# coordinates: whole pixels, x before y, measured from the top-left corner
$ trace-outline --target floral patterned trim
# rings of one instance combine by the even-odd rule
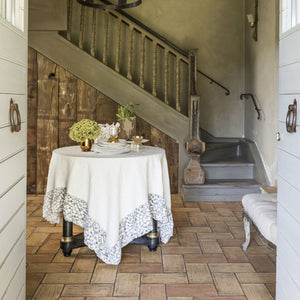
[[[156,220],[162,243],[167,243],[170,238],[173,234],[173,222],[171,210],[166,207],[163,197],[156,194],[149,194],[149,203],[140,206],[122,220],[119,226],[119,237],[115,245],[111,247],[106,246],[107,237],[106,233],[95,220],[88,216],[88,204],[83,200],[68,194],[66,188],[57,188],[54,190],[46,193],[43,208],[43,217],[52,223],[60,223],[60,214],[62,211],[66,221],[72,222],[84,228],[84,242],[90,249],[94,250],[98,257],[108,264],[119,264],[121,257],[121,248],[129,244],[132,240],[145,234],[153,229],[152,217]]]

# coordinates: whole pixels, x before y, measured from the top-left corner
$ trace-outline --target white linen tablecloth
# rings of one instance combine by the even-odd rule
[[[84,242],[90,249],[94,250],[98,257],[108,264],[119,264],[121,257],[121,248],[128,244],[134,239],[147,233],[153,229],[152,217],[157,221],[161,241],[166,244],[173,233],[173,221],[171,211],[171,204],[169,178],[165,151],[161,148],[145,146],[141,148],[139,152],[134,151],[112,156],[103,156],[94,152],[82,152],[79,146],[71,146],[57,149],[53,151],[48,174],[47,190],[45,196],[42,216],[52,223],[59,223],[62,211],[66,221],[72,222],[84,228]]]

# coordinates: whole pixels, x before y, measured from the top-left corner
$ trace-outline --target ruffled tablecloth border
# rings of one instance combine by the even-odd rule
[[[88,203],[80,198],[68,194],[66,188],[57,188],[46,193],[44,201],[43,212],[43,217],[51,223],[60,223],[62,211],[65,220],[73,223],[84,228],[84,242],[90,249],[95,251],[96,255],[107,264],[111,264],[118,265],[121,259],[121,248],[125,246],[136,238],[144,235],[153,229],[152,218],[156,219],[161,241],[166,244],[173,234],[173,220],[171,210],[166,207],[164,198],[156,194],[148,194],[148,203],[138,207],[131,213],[124,218],[119,225],[119,239],[113,247],[106,247],[107,233],[101,228],[99,224],[88,215]]]

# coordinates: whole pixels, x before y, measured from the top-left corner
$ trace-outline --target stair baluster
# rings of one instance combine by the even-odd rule
[[[96,8],[93,9],[92,24],[92,31],[91,35],[92,33],[91,40],[91,54],[94,58],[95,56],[95,51],[96,35],[96,31],[97,15]]]

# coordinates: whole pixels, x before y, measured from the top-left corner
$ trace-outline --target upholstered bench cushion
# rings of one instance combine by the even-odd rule
[[[265,238],[271,242],[276,245],[277,235],[277,194],[247,194],[242,198],[242,202],[245,212],[251,219],[258,228],[261,233]]]

